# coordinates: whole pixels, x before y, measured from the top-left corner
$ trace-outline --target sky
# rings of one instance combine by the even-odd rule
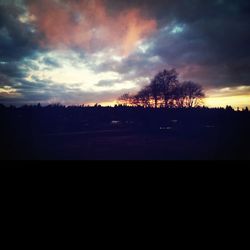
[[[206,93],[205,104],[210,107],[224,107],[229,104],[235,107],[250,107],[250,1],[244,0],[125,0],[0,0],[0,103],[7,105],[42,104],[61,103],[65,105],[99,104],[108,105],[114,104],[119,96],[125,93],[136,93],[139,89],[148,84],[155,74],[164,69],[176,68],[181,81],[191,80],[202,85]]]

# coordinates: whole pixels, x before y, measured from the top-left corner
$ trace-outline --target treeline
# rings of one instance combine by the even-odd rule
[[[135,106],[161,108],[159,107],[172,108],[189,108],[198,107],[202,106],[205,95],[202,86],[198,84],[191,81],[180,82],[178,79],[178,74],[175,69],[170,70],[164,70],[158,73],[150,83],[150,84],[141,89],[137,94],[133,95],[127,93],[121,96],[118,100],[119,104],[126,106]]]
[[[131,110],[138,111],[147,109],[150,110],[154,109],[154,106],[148,107],[123,105],[121,104],[113,106],[104,106],[97,104],[93,106],[85,105],[77,105],[67,106],[60,103],[45,105],[42,106],[39,102],[38,104],[33,104],[20,106],[20,107],[12,105],[7,106],[3,104],[0,104],[0,111],[2,110],[9,111],[13,110],[14,111],[22,110],[27,111],[33,111],[31,110],[38,111],[53,111],[68,110],[66,111],[77,110],[82,111],[87,110],[91,111],[100,110]],[[203,111],[230,111],[234,112],[236,111],[241,112],[239,111],[249,112],[248,106],[244,108],[240,109],[240,108],[235,109],[231,106],[227,105],[224,109],[223,107],[218,107],[210,108],[205,106],[189,107],[188,107],[183,110]],[[178,110],[182,110],[184,109],[181,107],[174,110],[172,111],[174,112]],[[165,110],[164,106],[160,106],[162,107],[158,109],[162,109]]]

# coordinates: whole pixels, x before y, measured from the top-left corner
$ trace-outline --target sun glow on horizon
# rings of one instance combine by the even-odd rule
[[[224,108],[228,106],[230,106],[234,108],[235,109],[239,108],[242,109],[247,107],[250,108],[250,95],[239,95],[241,96],[236,96],[218,97],[209,97],[204,100],[205,106],[207,106],[210,108]]]
[[[235,109],[239,108],[241,109],[246,107],[250,108],[250,88],[249,86],[239,85],[241,86],[231,87],[227,87],[215,89],[208,90],[207,92],[207,96],[204,100],[206,106],[211,107],[221,107],[225,108],[227,106],[231,106]]]

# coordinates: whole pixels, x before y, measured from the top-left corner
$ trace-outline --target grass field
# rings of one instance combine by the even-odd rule
[[[112,111],[108,111],[109,116],[104,116],[106,120],[100,119],[100,114],[89,113],[89,115],[83,114],[84,122],[76,121],[74,117],[77,115],[70,113],[62,118],[50,118],[40,114],[36,116],[28,114],[20,117],[16,110],[13,116],[5,113],[5,122],[1,129],[1,159],[56,160],[203,160],[250,159],[249,148],[250,135],[249,126],[250,124],[249,113],[219,111],[222,113],[215,113],[218,111],[212,111],[208,114],[200,111],[194,111],[190,113],[183,111],[179,115],[176,110],[162,119],[162,114],[158,120],[154,116],[154,110],[146,114],[142,114],[147,111],[138,111],[136,120],[134,114],[127,115],[126,119],[122,120],[123,115],[113,115]],[[65,118],[69,117],[70,126]],[[90,125],[86,127],[86,120]]]

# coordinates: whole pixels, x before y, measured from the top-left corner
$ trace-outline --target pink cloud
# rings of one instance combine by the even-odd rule
[[[43,35],[41,39],[41,45],[57,48],[79,47],[91,52],[99,48],[105,48],[109,47],[118,49],[119,53],[122,55],[127,55],[133,51],[138,41],[151,35],[156,30],[157,26],[156,20],[145,16],[139,9],[128,9],[115,14],[111,15],[105,5],[103,0],[62,1],[50,0],[45,0],[41,1],[30,1],[29,8],[30,14],[36,17],[34,21],[38,29]]]

